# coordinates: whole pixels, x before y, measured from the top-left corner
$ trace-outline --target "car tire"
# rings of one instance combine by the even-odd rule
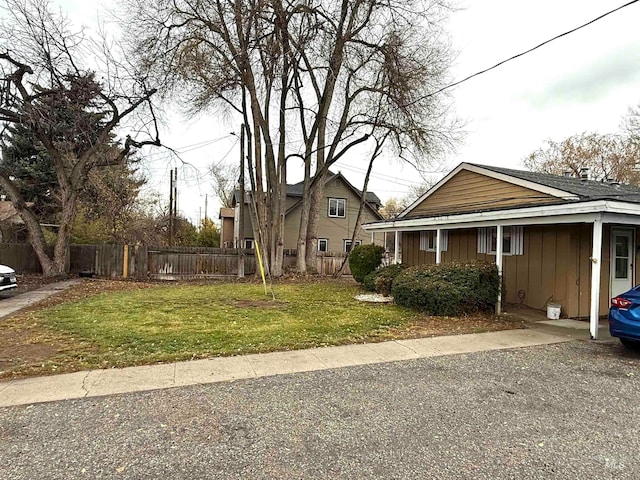
[[[631,339],[625,338],[619,338],[620,341],[624,347],[631,349],[636,349],[634,350],[640,349],[640,342]]]

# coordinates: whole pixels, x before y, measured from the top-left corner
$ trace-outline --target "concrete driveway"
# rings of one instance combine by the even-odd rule
[[[626,352],[615,342],[575,341],[551,345],[410,360],[103,397],[87,398],[0,409],[0,479],[136,478],[241,479],[363,478],[414,479],[448,478],[455,479],[637,478],[640,470],[640,436],[636,434],[640,419],[640,355]]]

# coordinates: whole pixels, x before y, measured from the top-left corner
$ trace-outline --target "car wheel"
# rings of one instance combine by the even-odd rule
[[[640,347],[640,342],[631,339],[625,338],[620,338],[620,343],[627,348],[634,349],[639,349]]]

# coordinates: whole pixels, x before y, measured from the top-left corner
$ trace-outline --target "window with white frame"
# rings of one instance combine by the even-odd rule
[[[328,213],[328,217],[339,218],[344,218],[346,215],[346,199],[342,198],[329,198]]]
[[[502,247],[502,255],[523,255],[523,246],[524,242],[523,235],[523,226],[503,226]],[[483,253],[495,255],[497,250],[497,227],[478,228],[478,236],[477,249],[478,253]]]
[[[352,250],[352,245],[351,240],[344,240],[344,252],[350,252],[351,248]],[[356,240],[355,242],[355,246],[357,246],[361,245],[361,240]]]
[[[436,250],[437,231],[433,230],[426,231],[420,231],[420,250],[424,251],[435,252]],[[440,251],[447,251],[448,245],[448,232],[445,230],[441,230],[441,240]]]
[[[244,239],[245,244],[244,248],[247,249],[254,249],[254,240],[252,239]]]
[[[325,252],[329,251],[328,250],[328,239],[324,238],[320,238],[319,240],[318,238],[318,251]]]

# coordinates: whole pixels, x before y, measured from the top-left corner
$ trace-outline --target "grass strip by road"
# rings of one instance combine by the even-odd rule
[[[465,333],[518,327],[512,323],[485,317],[458,319],[434,319],[395,305],[361,303],[353,298],[361,292],[358,286],[344,282],[312,282],[282,283],[274,286],[276,300],[265,296],[262,286],[252,283],[156,286],[148,288],[133,288],[90,295],[86,298],[77,298],[11,319],[0,327],[0,340],[11,334],[18,353],[12,362],[0,362],[0,377],[6,378],[99,368],[117,367],[200,358],[286,350],[420,336],[424,334],[420,327],[429,322],[439,330],[448,333]],[[42,359],[25,354],[29,345],[33,347],[49,345],[53,347]],[[7,341],[10,352],[10,337]]]

